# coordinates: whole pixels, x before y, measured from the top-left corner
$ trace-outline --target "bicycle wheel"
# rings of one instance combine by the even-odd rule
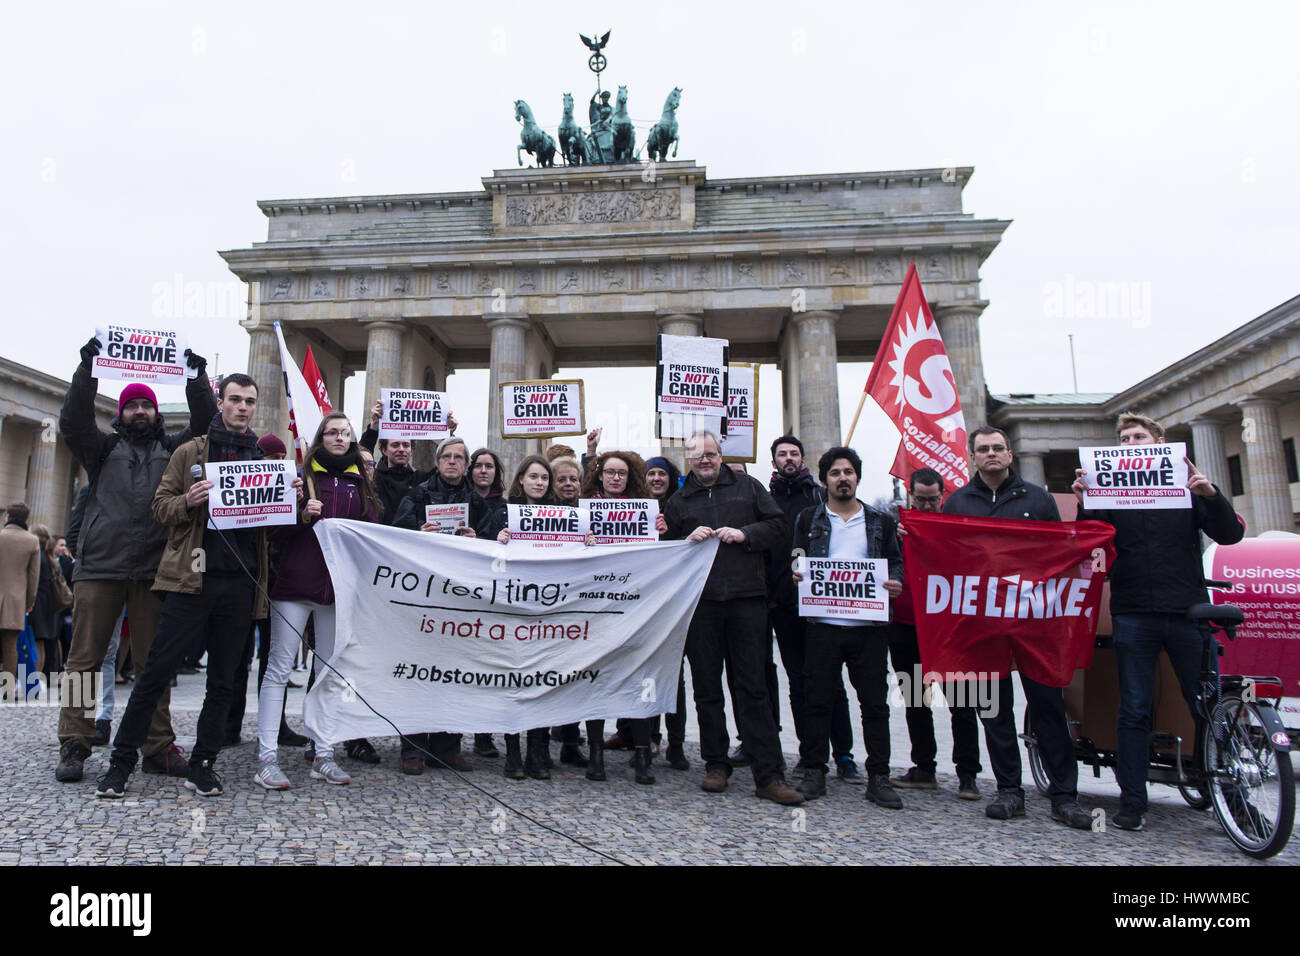
[[[1202,728],[1202,747],[1207,771],[1206,786],[1216,814],[1230,840],[1247,855],[1259,858],[1270,857],[1284,849],[1292,830],[1295,806],[1294,772],[1289,754],[1280,755],[1273,749],[1257,703],[1243,701],[1237,694],[1223,696],[1217,717]],[[1217,725],[1222,741],[1217,739],[1214,729]]]
[[[1029,768],[1037,790],[1042,795],[1046,797],[1049,793],[1050,782],[1042,760],[1041,753],[1031,728],[1029,711],[1026,710],[1023,723],[1023,733]]]

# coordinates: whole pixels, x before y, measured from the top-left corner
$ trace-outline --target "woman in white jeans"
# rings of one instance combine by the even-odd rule
[[[378,520],[378,502],[349,420],[342,412],[333,412],[324,418],[307,453],[303,470],[305,493],[296,525],[279,533],[281,552],[277,577],[272,592],[270,649],[265,677],[259,695],[258,718],[259,768],[254,780],[267,789],[289,789],[290,782],[278,765],[277,744],[285,687],[309,617],[314,620],[315,652],[320,663],[332,660],[335,643],[334,589],[312,525],[323,517],[371,521]],[[315,755],[310,776],[334,784],[348,784],[351,778],[334,762],[334,741],[315,739]]]

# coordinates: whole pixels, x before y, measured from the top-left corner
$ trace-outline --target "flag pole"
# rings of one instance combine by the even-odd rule
[[[867,392],[864,390],[861,396],[856,410],[847,436],[845,439],[845,446],[849,445],[867,396]]]

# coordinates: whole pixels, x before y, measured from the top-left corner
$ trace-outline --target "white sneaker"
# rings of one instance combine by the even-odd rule
[[[313,762],[310,774],[311,778],[324,780],[328,783],[339,785],[349,784],[351,779],[349,775],[341,769],[332,757],[317,757]]]
[[[290,790],[291,784],[288,778],[281,770],[275,760],[261,761],[254,780],[266,789],[271,790]]]

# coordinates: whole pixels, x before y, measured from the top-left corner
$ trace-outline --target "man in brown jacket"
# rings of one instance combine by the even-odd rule
[[[25,685],[20,696],[13,690],[19,686],[17,664],[18,638],[25,625],[25,618],[35,602],[39,579],[40,546],[37,537],[27,531],[28,507],[25,503],[15,503],[8,506],[6,523],[0,533],[0,657],[3,661],[3,671],[0,675],[0,699],[11,700],[25,695]]]
[[[163,594],[163,606],[153,643],[118,729],[108,771],[97,780],[98,797],[122,797],[145,740],[154,707],[180,666],[196,630],[205,629],[208,635],[207,687],[185,785],[205,797],[222,793],[222,784],[212,768],[226,736],[225,725],[242,648],[253,617],[267,617],[267,547],[265,530],[256,528],[218,532],[209,527],[208,494],[212,482],[199,478],[208,462],[256,460],[264,456],[249,425],[257,400],[257,386],[249,376],[237,372],[223,377],[217,413],[204,436],[180,446],[170,459],[153,501],[153,517],[169,531],[153,588]]]

